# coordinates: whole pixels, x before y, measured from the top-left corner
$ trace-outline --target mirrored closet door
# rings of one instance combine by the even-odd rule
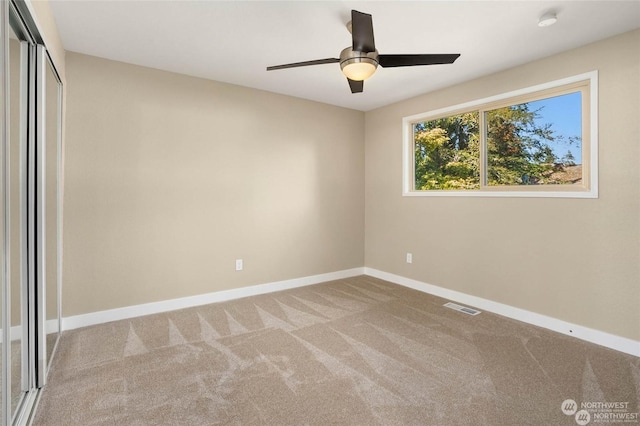
[[[37,102],[38,108],[37,119],[39,123],[37,136],[36,161],[37,188],[36,212],[39,219],[36,221],[38,256],[36,263],[41,275],[37,281],[39,299],[37,304],[39,308],[38,317],[45,320],[38,323],[40,337],[38,341],[39,348],[38,361],[38,384],[41,388],[45,383],[47,374],[60,331],[60,285],[59,254],[61,250],[58,232],[61,227],[59,209],[59,166],[61,162],[60,150],[61,132],[61,111],[62,85],[44,46],[40,45],[37,48],[38,82],[43,83],[38,85]]]
[[[28,424],[37,401],[39,390],[45,385],[49,366],[54,354],[60,330],[61,243],[60,187],[62,83],[26,4],[20,0],[1,1],[0,18],[1,22],[0,47],[2,84],[0,88],[1,102],[0,133],[1,139],[0,158],[0,236],[2,256],[1,265],[0,325],[2,329],[0,336],[2,363],[1,386],[0,425],[15,425]]]
[[[10,8],[9,27],[9,91],[7,95],[9,118],[8,128],[9,142],[5,163],[6,171],[7,208],[5,217],[8,245],[6,245],[8,256],[7,270],[8,286],[8,326],[7,353],[8,374],[6,378],[9,385],[9,402],[7,411],[14,417],[29,388],[28,361],[28,311],[24,302],[27,295],[26,245],[27,201],[25,168],[22,164],[26,159],[28,140],[28,127],[26,122],[29,112],[29,57],[31,49],[34,44],[14,8]]]

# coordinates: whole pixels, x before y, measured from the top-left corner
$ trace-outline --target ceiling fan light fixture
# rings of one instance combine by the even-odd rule
[[[377,51],[367,53],[354,51],[349,47],[341,51],[340,62],[341,69],[344,75],[351,80],[358,81],[363,81],[371,77],[376,71],[378,64],[377,58],[378,54]]]
[[[363,81],[371,77],[375,72],[377,67],[377,63],[372,60],[364,57],[362,61],[349,60],[349,61],[341,64],[343,74],[348,78],[355,81]]]

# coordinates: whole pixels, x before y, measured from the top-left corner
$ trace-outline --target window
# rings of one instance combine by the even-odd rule
[[[561,197],[597,198],[597,71],[485,99],[410,117],[404,118],[404,195],[412,196],[418,195]]]

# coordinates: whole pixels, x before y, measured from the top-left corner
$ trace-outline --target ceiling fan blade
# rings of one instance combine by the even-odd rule
[[[401,54],[397,55],[392,54],[390,55],[379,55],[378,60],[379,65],[383,67],[398,67],[423,65],[452,64],[461,54],[409,54],[405,55]]]
[[[373,30],[372,15],[352,10],[351,13],[352,18],[351,22],[352,28],[352,46],[353,50],[367,53],[376,51]]]
[[[363,81],[357,81],[347,78],[350,88],[352,93],[359,93],[363,92]]]
[[[324,64],[333,63],[337,63],[341,60],[337,58],[327,58],[323,59],[308,61],[293,63],[267,67],[267,71],[283,69],[299,67]]]

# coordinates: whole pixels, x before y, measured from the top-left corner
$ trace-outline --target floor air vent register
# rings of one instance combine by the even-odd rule
[[[482,312],[468,307],[463,306],[450,302],[446,303],[444,306],[467,314],[470,315],[477,315],[481,313]]]

